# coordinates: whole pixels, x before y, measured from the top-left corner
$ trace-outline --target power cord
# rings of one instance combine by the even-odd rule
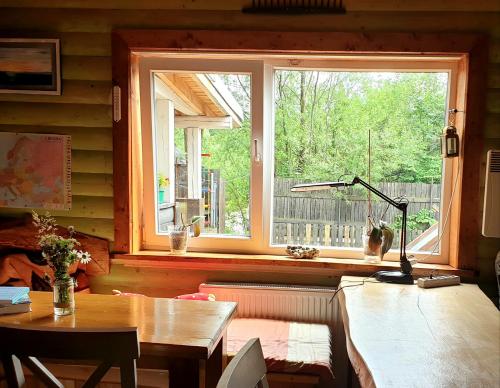
[[[339,292],[345,288],[361,286],[365,284],[366,283],[372,283],[383,284],[377,281],[368,281],[376,275],[376,272],[364,279],[359,281],[355,280],[344,280],[344,282],[353,282],[357,284],[355,284],[345,285],[338,288],[337,288],[329,302],[331,304]]]

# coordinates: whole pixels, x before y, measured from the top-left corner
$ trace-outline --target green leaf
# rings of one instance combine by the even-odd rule
[[[193,216],[191,220],[191,225],[197,223],[201,221],[202,217],[203,216],[199,216],[199,215],[197,216]]]

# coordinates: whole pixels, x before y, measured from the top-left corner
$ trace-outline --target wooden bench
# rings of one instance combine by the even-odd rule
[[[331,387],[334,379],[332,367],[332,334],[329,326],[324,324],[307,323],[270,319],[242,318],[235,318],[228,327],[228,337],[227,348],[229,357],[234,356],[245,344],[250,339],[256,337],[260,339],[269,376],[268,377],[271,387],[288,386],[292,383],[294,387]]]
[[[238,302],[238,314],[228,327],[227,348],[229,357],[233,356],[252,338],[259,337],[268,371],[268,380],[271,388],[292,387],[302,388],[323,387],[330,387],[334,386],[333,359],[333,330],[337,317],[337,305],[330,302],[334,291],[330,288],[301,286],[227,283],[209,283],[199,285],[199,292],[215,294],[217,300]]]

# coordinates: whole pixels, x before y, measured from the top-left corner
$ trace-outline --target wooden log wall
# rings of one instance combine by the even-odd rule
[[[62,224],[72,223],[82,231],[113,240],[113,214],[111,112],[111,32],[113,28],[244,29],[314,31],[389,31],[412,32],[456,32],[471,31],[487,32],[491,36],[489,68],[485,70],[489,74],[486,126],[482,129],[485,139],[485,149],[500,148],[500,5],[498,0],[457,0],[453,2],[445,0],[423,0],[418,2],[345,0],[347,13],[343,15],[301,15],[291,16],[242,14],[240,8],[252,2],[243,0],[177,0],[169,1],[147,0],[3,0],[0,4],[0,32],[2,36],[21,37],[56,37],[61,39],[62,51],[62,96],[45,96],[0,94],[0,131],[70,134],[73,138],[73,185],[74,203],[72,211],[55,213]],[[493,259],[500,244],[498,239],[481,238],[479,256],[482,282],[493,291],[494,283]],[[0,214],[18,213],[18,210],[2,209]],[[193,284],[209,275],[204,275],[191,278]],[[472,204],[480,213],[482,204]],[[484,183],[484,163],[480,173]],[[158,279],[158,287],[168,286]]]

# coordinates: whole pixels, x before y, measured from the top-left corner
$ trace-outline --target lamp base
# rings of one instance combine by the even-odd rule
[[[381,282],[386,282],[399,284],[403,284],[414,285],[414,280],[411,274],[405,274],[399,271],[380,271],[375,274],[375,279]]]

